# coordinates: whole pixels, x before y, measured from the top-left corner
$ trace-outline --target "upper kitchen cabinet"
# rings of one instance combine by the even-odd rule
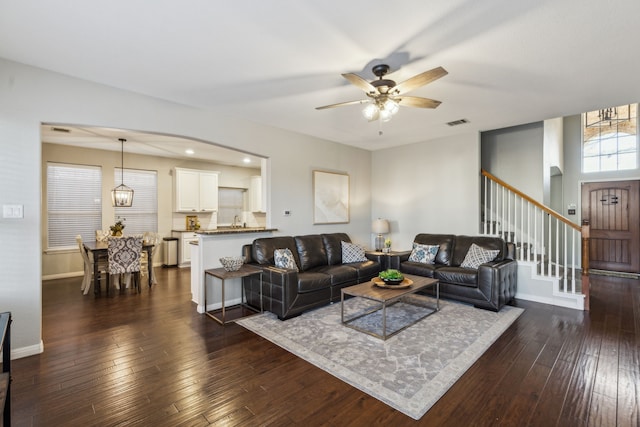
[[[263,201],[264,195],[262,185],[262,176],[251,176],[249,184],[249,199],[248,197],[249,205],[249,212],[265,212],[265,207],[266,203]]]
[[[174,173],[175,212],[214,212],[218,210],[218,176],[219,172],[187,169],[179,168],[175,168]]]

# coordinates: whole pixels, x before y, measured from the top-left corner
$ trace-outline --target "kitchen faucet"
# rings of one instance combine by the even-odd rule
[[[238,215],[235,215],[233,221],[232,228],[239,228],[240,226],[239,222],[240,220]]]

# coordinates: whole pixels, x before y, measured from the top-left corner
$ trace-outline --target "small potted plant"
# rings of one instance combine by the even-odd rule
[[[385,253],[390,253],[391,249],[391,239],[387,238],[384,242],[384,246],[383,251]]]
[[[118,220],[114,225],[110,226],[111,235],[115,237],[119,237],[122,236],[123,232],[122,232],[125,227],[124,223],[125,219],[124,218],[122,219],[118,218]]]
[[[404,276],[399,270],[395,269],[387,269],[379,273],[379,278],[387,285],[395,286],[400,284],[404,281]]]

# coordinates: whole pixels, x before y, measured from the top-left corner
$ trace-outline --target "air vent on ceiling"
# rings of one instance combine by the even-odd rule
[[[455,126],[465,124],[470,122],[466,119],[460,119],[458,120],[453,121],[446,123],[450,126]]]
[[[57,127],[52,127],[51,130],[57,132],[70,133],[71,131],[69,129]]]

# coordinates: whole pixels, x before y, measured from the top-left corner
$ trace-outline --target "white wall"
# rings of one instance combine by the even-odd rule
[[[536,200],[542,203],[544,198],[543,155],[543,141],[544,135],[542,121],[529,124],[485,132],[482,133],[482,168]]]
[[[387,218],[390,222],[391,228],[392,250],[410,250],[415,234],[424,233],[478,234],[480,221],[480,142],[478,133],[472,133],[433,140],[374,152],[372,168],[372,218]]]
[[[24,219],[0,219],[0,266],[3,274],[0,280],[0,310],[14,312],[13,347],[17,356],[33,354],[41,348],[41,253],[41,158],[40,123],[47,122],[101,126],[188,136],[239,149],[269,158],[267,186],[272,191],[268,206],[272,213],[269,225],[278,228],[282,234],[293,234],[344,231],[356,241],[368,244],[370,236],[371,206],[371,152],[227,117],[222,113],[184,106],[96,84],[0,59],[0,189],[0,204],[19,204],[24,206]],[[312,174],[313,169],[342,172],[350,174],[351,196],[350,224],[313,225]],[[283,217],[282,211],[291,210],[291,216]]]
[[[543,203],[553,209],[562,213],[562,194],[555,194],[557,189],[562,188],[559,184],[552,185],[552,176],[556,176],[557,180],[561,182],[561,177],[558,177],[562,174],[563,166],[563,118],[547,119],[543,123]],[[560,209],[558,209],[558,203],[553,203],[559,201]]]
[[[562,117],[559,118],[544,120],[544,164],[550,168],[557,168],[561,173],[564,169],[563,130],[564,121]]]

